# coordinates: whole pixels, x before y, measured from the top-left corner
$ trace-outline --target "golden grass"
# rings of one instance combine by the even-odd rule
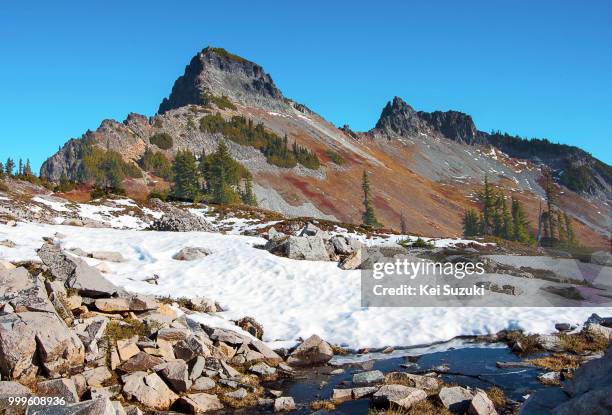
[[[313,411],[322,410],[330,411],[335,410],[336,407],[334,403],[330,401],[326,400],[319,400],[311,402],[310,407]]]
[[[552,371],[560,371],[564,369],[575,369],[579,367],[582,361],[576,356],[567,354],[555,354],[543,357],[535,359],[525,360],[539,367]]]
[[[610,341],[603,336],[583,331],[575,334],[566,334],[564,333],[559,336],[561,347],[566,351],[578,354],[584,353],[588,351],[604,351],[608,348]]]
[[[493,386],[485,392],[494,405],[496,409],[504,408],[507,404],[507,398],[503,390],[496,386]]]

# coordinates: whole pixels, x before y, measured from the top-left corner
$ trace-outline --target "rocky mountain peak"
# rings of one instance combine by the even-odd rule
[[[487,142],[479,134],[471,116],[462,112],[452,111],[435,111],[430,113],[426,112],[418,112],[419,117],[423,119],[436,131],[450,139],[468,144],[484,144]]]
[[[221,48],[207,47],[193,57],[183,73],[175,82],[169,97],[164,99],[160,105],[158,113],[163,113],[171,109],[177,108],[191,104],[203,104],[207,94],[218,96],[226,96],[232,101],[241,104],[269,109],[278,109],[285,105],[281,91],[277,88],[269,74],[266,73],[260,65],[233,54]]]
[[[384,134],[390,136],[408,136],[413,135],[421,131],[427,127],[425,123],[414,109],[401,98],[396,96],[392,101],[388,102],[383,109],[380,117],[375,127],[375,129]]]

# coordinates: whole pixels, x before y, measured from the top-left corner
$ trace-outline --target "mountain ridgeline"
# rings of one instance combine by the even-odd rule
[[[554,173],[559,183],[578,193],[604,196],[609,193],[612,182],[612,168],[578,147],[550,142],[548,139],[533,138],[529,139],[494,131],[490,133],[478,131],[470,115],[456,111],[438,111],[430,112],[416,111],[399,97],[395,98],[385,106],[375,127],[371,132],[377,135],[385,135],[390,138],[397,136],[411,136],[417,134],[438,134],[448,139],[470,145],[491,145],[511,157],[545,165]]]
[[[87,131],[80,139],[71,139],[41,166],[41,177],[53,182],[72,180],[94,184],[101,179],[128,183],[127,190],[143,194],[159,190],[169,180],[168,167],[179,151],[187,150],[199,159],[215,152],[221,140],[226,141],[230,155],[252,174],[254,194],[260,206],[291,216],[309,216],[359,223],[362,215],[359,196],[363,171],[367,169],[372,193],[371,202],[382,224],[397,228],[401,216],[412,231],[442,235],[461,234],[461,213],[476,202],[469,199],[486,175],[493,182],[523,194],[534,206],[544,193],[540,185],[543,169],[550,171],[558,183],[572,192],[566,210],[597,235],[606,235],[607,219],[600,214],[608,202],[612,178],[611,167],[578,148],[536,139],[529,140],[496,132],[488,133],[478,130],[471,116],[457,111],[418,112],[397,96],[386,104],[376,125],[368,132],[354,132],[348,125],[338,128],[305,106],[286,97],[260,65],[219,48],[207,47],[195,55],[175,82],[168,97],[162,100],[157,113],[149,117],[132,113],[122,122],[105,119],[95,131]],[[493,149],[506,153],[501,158]],[[99,173],[108,166],[112,171]]]

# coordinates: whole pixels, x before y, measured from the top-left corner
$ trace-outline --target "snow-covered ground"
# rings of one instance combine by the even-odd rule
[[[133,292],[176,297],[205,296],[216,300],[227,310],[219,315],[229,319],[250,315],[264,325],[266,341],[278,344],[294,343],[298,338],[317,334],[331,342],[352,348],[419,345],[450,339],[457,336],[493,333],[506,328],[521,328],[529,332],[552,332],[556,322],[582,323],[593,312],[609,315],[612,309],[556,308],[361,308],[360,303],[360,272],[340,270],[334,262],[299,261],[275,256],[253,246],[266,242],[259,237],[199,232],[178,233],[77,227],[24,223],[20,223],[15,227],[0,226],[0,240],[10,239],[18,245],[14,248],[0,247],[0,259],[19,260],[37,259],[35,250],[40,247],[44,236],[53,236],[57,231],[66,236],[61,239],[62,248],[78,247],[86,251],[99,250],[120,251],[127,260],[123,263],[107,263],[112,272],[105,275],[109,280]],[[171,257],[185,246],[199,246],[208,248],[214,253],[197,261],[176,261]],[[155,274],[159,276],[158,285],[152,285],[142,280]],[[100,261],[87,259],[93,266]]]

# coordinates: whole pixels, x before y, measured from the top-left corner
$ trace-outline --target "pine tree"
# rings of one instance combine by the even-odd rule
[[[513,227],[512,232],[512,239],[521,242],[526,243],[530,241],[530,236],[527,230],[528,225],[528,221],[526,219],[525,214],[518,199],[512,198],[512,203],[511,207],[512,213],[512,223]]]
[[[5,174],[4,165],[1,161],[0,163],[0,177],[4,177]]]
[[[222,140],[219,144],[215,153],[212,154],[207,168],[209,173],[207,179],[213,198],[213,203],[224,204],[230,204],[237,203],[240,199],[238,194],[234,189],[238,184],[241,178],[240,165],[231,157],[226,142]]]
[[[362,216],[363,224],[370,227],[377,227],[380,225],[376,217],[371,201],[370,187],[368,175],[364,169],[362,180],[362,187],[364,195],[364,201],[363,199],[364,207],[364,211]]]
[[[253,188],[252,179],[250,175],[246,178],[245,182],[244,191],[241,192],[241,197],[242,203],[247,204],[245,205],[256,206],[257,204],[257,200],[253,192]]]
[[[513,228],[512,217],[507,205],[505,198],[502,196],[500,196],[502,208],[502,222],[501,237],[508,240],[512,239]]]
[[[18,172],[17,176],[19,177],[23,177],[24,173],[23,167],[23,162],[21,158],[20,157],[18,164]]]
[[[503,209],[502,205],[503,201],[503,197],[501,194],[497,194],[497,192],[493,192],[493,199],[494,201],[492,218],[493,230],[493,235],[498,237],[502,237],[503,223]]]
[[[24,166],[23,172],[24,176],[29,177],[34,176],[34,175],[31,168],[30,160],[28,158]]]
[[[568,213],[564,212],[563,215],[564,216],[565,228],[568,243],[573,246],[578,245],[578,244],[575,233],[573,227],[571,218],[566,214]]]
[[[473,209],[470,208],[465,211],[463,221],[463,233],[465,237],[471,237],[475,236],[479,234],[479,218],[477,212]]]
[[[556,187],[553,179],[552,174],[548,169],[544,173],[544,189],[546,194],[547,210],[548,208],[547,216],[547,220],[545,223],[547,226],[547,233],[552,242],[554,238],[555,223],[553,208],[556,203],[557,196]]]
[[[13,160],[9,157],[6,162],[5,167],[6,175],[10,177],[14,176],[13,175],[13,171],[15,167],[15,164]]]
[[[404,214],[402,212],[400,215],[400,230],[401,234],[405,235],[408,233],[408,229]]]
[[[482,231],[481,233],[485,235],[490,235],[495,234],[495,226],[494,222],[495,218],[495,212],[497,200],[494,188],[492,186],[489,181],[487,176],[485,176],[484,183],[484,187],[481,193],[480,192],[480,197],[483,203],[482,214],[482,221],[481,225]]]
[[[568,242],[567,232],[566,230],[565,219],[566,215],[559,210],[557,210],[556,213],[557,233],[559,242],[565,243]]]
[[[187,150],[179,150],[176,155],[173,165],[173,171],[174,177],[172,191],[172,195],[179,200],[194,201],[199,198],[199,174],[195,157],[191,151]]]

